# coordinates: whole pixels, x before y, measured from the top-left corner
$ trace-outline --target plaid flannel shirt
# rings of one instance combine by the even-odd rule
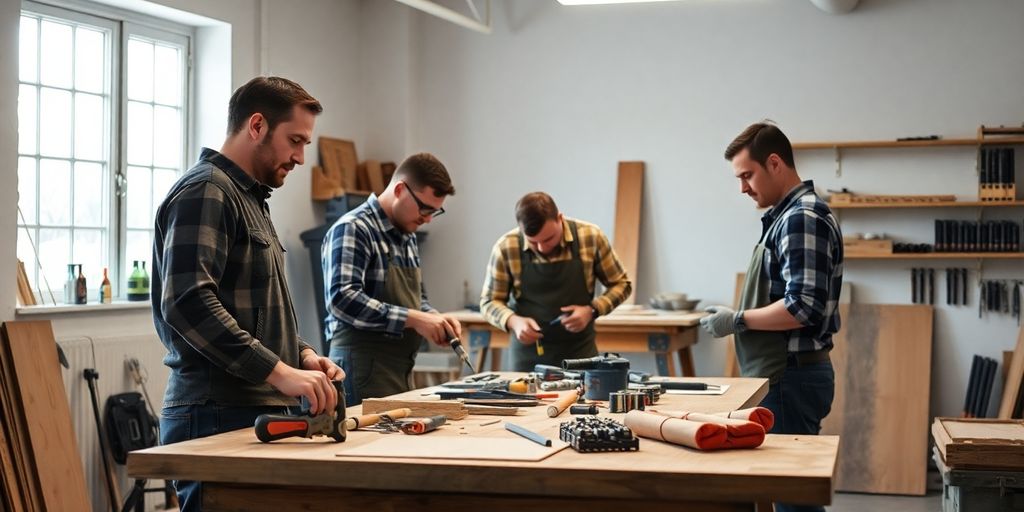
[[[515,228],[504,235],[493,246],[488,265],[488,271],[480,297],[481,312],[490,324],[506,331],[506,321],[515,313],[509,304],[521,295],[522,252],[533,250],[528,246],[521,247],[519,241],[519,229]],[[590,303],[601,316],[607,314],[627,299],[632,291],[632,284],[606,237],[598,226],[571,218],[576,224],[579,237],[579,251],[584,270],[584,277],[589,293],[594,294],[596,280],[600,280],[607,290]],[[538,262],[551,262],[566,261],[572,258],[572,253],[566,245],[574,240],[566,218],[563,222],[563,238],[560,251],[549,259],[535,255]]]
[[[284,395],[265,382],[278,360],[298,368],[301,350],[312,349],[298,334],[297,322],[285,278],[284,252],[272,223],[267,202],[271,189],[259,183],[219,152],[204,147],[199,162],[175,183],[156,213],[152,285],[153,314],[157,333],[168,351],[163,362],[172,369],[164,399],[164,406],[213,403],[236,406],[265,405],[297,405],[297,401]]]
[[[402,335],[408,316],[408,309],[381,301],[391,256],[403,267],[421,267],[416,234],[404,233],[394,226],[384,212],[376,195],[372,193],[367,201],[338,219],[327,232],[321,249],[327,312],[325,329],[326,339],[330,341],[335,333],[345,325],[363,330],[380,332],[397,337]],[[436,311],[429,303],[421,281],[421,310],[428,313]]]
[[[815,351],[832,347],[832,336],[841,326],[838,304],[843,274],[843,250],[842,235],[837,221],[827,204],[815,193],[813,181],[806,181],[788,193],[784,199],[762,216],[762,236],[767,232],[773,221],[781,215],[780,224],[765,241],[764,268],[770,279],[769,297],[772,303],[782,298],[787,310],[804,327],[788,332],[788,352]]]

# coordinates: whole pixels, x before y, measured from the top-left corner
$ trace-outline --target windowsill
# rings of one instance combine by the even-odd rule
[[[20,306],[16,308],[16,315],[39,315],[89,313],[98,313],[131,310],[151,309],[151,301],[130,301],[120,300],[108,304],[98,303],[93,303],[78,305],[66,305],[68,304],[50,305]]]

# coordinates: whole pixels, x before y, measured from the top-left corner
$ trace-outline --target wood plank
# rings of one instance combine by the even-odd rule
[[[640,161],[623,161],[618,163],[617,188],[613,250],[619,259],[633,285],[633,293],[626,299],[625,304],[634,304],[638,279],[637,275],[643,182],[644,162]]]
[[[21,396],[6,336],[0,328],[0,405],[2,405],[3,418],[11,448],[11,456],[14,466],[14,473],[25,510],[34,511],[42,510],[42,499],[30,446],[27,437],[27,430]]]
[[[740,377],[740,370],[737,358],[735,346],[735,337],[732,335],[728,335],[725,341],[726,345],[725,366],[723,375],[726,377]],[[733,309],[739,310],[746,275],[744,271],[736,274],[735,279]]]
[[[6,417],[1,410],[0,413],[0,433],[0,508],[11,511],[20,512],[24,509],[20,478],[17,473],[17,467],[13,455],[13,448],[7,433]],[[0,391],[0,399],[6,402],[9,398]]]
[[[362,400],[362,414],[372,414],[384,412],[395,409],[406,408],[411,409],[410,417],[422,417],[440,415],[445,415],[450,420],[459,420],[465,418],[469,413],[462,401],[450,400],[419,400],[415,399],[405,400],[397,400],[389,398],[370,398]]]
[[[378,195],[383,193],[387,184],[384,180],[384,176],[380,161],[376,160],[366,160],[365,163],[367,177],[369,181],[369,190]]]
[[[990,145],[1005,145],[1024,144],[1024,137],[1006,137],[981,140],[974,138],[956,138],[932,140],[903,141],[889,140],[857,141],[832,141],[810,142],[798,142],[792,144],[794,150],[856,149],[879,148],[933,147],[977,146]]]
[[[923,495],[926,489],[926,463],[929,441],[928,411],[931,362],[933,307],[921,305],[840,304],[842,328],[835,336],[832,358],[837,378],[835,396],[831,412],[822,425],[822,434],[839,434],[843,438],[837,476],[836,490],[860,492]]]
[[[18,382],[24,413],[27,436],[30,442],[43,503],[46,510],[88,510],[91,506],[91,499],[86,487],[83,468],[73,430],[69,406],[60,371],[55,340],[49,321],[15,321],[3,323],[3,332]]]
[[[321,164],[329,177],[340,176],[340,183],[346,192],[354,192],[359,190],[357,183],[358,161],[354,143],[349,140],[326,137],[319,137],[318,142]]]
[[[1018,401],[1024,390],[1021,386],[1024,386],[1024,327],[1019,332],[1016,346],[1011,364],[1008,371],[1008,376],[1005,381],[1002,399],[999,410],[998,419],[1009,419],[1013,417],[1014,408]]]
[[[752,512],[753,508],[748,503],[724,503],[693,501],[682,503],[668,503],[641,496],[625,499],[573,497],[572,498],[510,494],[487,495],[476,493],[441,493],[429,492],[398,494],[387,492],[353,489],[335,489],[320,487],[297,487],[285,489],[269,489],[265,486],[213,483],[204,485],[203,509],[213,512],[279,512],[283,510],[337,510],[342,502],[347,510],[371,510],[383,512],[425,511],[448,512],[571,510],[585,510],[589,512],[620,512],[624,510],[642,510],[646,512],[678,512],[682,510],[698,512]]]

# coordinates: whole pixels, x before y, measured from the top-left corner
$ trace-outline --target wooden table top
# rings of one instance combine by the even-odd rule
[[[764,444],[757,449],[704,452],[648,439],[640,439],[640,452],[600,453],[578,453],[569,447],[539,462],[488,461],[412,458],[336,457],[340,446],[324,438],[293,439],[267,444],[258,442],[251,428],[130,453],[127,471],[134,478],[159,478],[295,486],[329,487],[418,492],[458,492],[556,496],[576,496],[680,500],[741,501],[774,500],[793,503],[830,504],[838,444],[837,436],[768,435]],[[559,423],[572,419],[567,411],[556,418],[547,418],[544,407],[522,408],[517,416],[470,416],[422,437],[427,438],[466,435],[486,437],[516,437],[503,426],[505,419],[556,440]],[[678,379],[732,385],[723,396],[663,395],[657,408],[711,412],[745,408],[759,403],[768,387],[766,379],[682,378]],[[380,439],[383,434],[366,431],[351,431],[345,444],[360,445]],[[393,397],[409,399],[420,396],[420,390]],[[599,415],[621,420],[623,415],[603,412]],[[361,407],[351,407],[347,414],[358,415]],[[480,424],[497,419],[503,420],[485,427]]]
[[[709,314],[704,312],[678,312],[647,310],[639,310],[645,313],[614,312],[608,315],[598,317],[595,323],[596,327],[690,327],[698,325],[701,318]],[[458,310],[446,313],[463,323],[472,324],[488,323],[481,313],[468,310]]]

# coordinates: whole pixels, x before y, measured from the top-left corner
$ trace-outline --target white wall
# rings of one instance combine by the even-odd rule
[[[851,15],[827,15],[806,2],[686,2],[624,6],[563,7],[551,0],[495,1],[494,33],[487,37],[422,14],[416,14],[414,133],[409,148],[433,150],[448,165],[460,192],[445,205],[450,213],[429,226],[433,235],[424,248],[425,274],[432,301],[442,309],[459,306],[463,279],[479,291],[491,243],[513,224],[513,204],[525,191],[550,191],[564,212],[613,229],[616,161],[631,159],[646,160],[638,300],[666,290],[683,291],[709,302],[731,302],[734,272],[743,270],[759,231],[759,214],[742,194],[721,154],[731,138],[751,122],[772,117],[794,141],[829,139],[885,139],[911,135],[972,136],[978,124],[1018,124],[1024,112],[1023,2],[1004,0],[968,2],[949,0],[864,1]],[[867,193],[975,193],[971,150],[937,149],[925,151],[850,151],[843,162],[843,178],[836,178],[831,153],[799,153],[797,165],[804,177],[815,179],[820,188],[847,186]],[[1012,348],[1017,328],[1008,318],[977,319],[975,297],[970,308],[937,307],[932,405],[934,413],[957,414],[961,408],[972,353],[1000,358],[1000,351]],[[846,278],[857,285],[855,301],[884,303],[909,303],[909,262],[871,263],[850,261]],[[930,241],[934,216],[972,218],[973,212],[892,212],[843,214],[846,231],[880,230],[918,241]],[[721,373],[724,349],[704,335],[695,350],[699,374]],[[985,263],[986,276],[1022,276],[1020,263]]]
[[[0,240],[8,242],[0,244],[0,268],[16,269],[17,171],[17,142],[18,54],[18,44],[20,0],[0,0],[0,34],[4,34],[0,48],[0,181],[9,185],[0,188],[0,205],[4,205],[0,211]],[[0,272],[0,290],[8,290],[12,293],[0,293],[0,320],[4,321],[14,319],[16,281],[14,272]]]

